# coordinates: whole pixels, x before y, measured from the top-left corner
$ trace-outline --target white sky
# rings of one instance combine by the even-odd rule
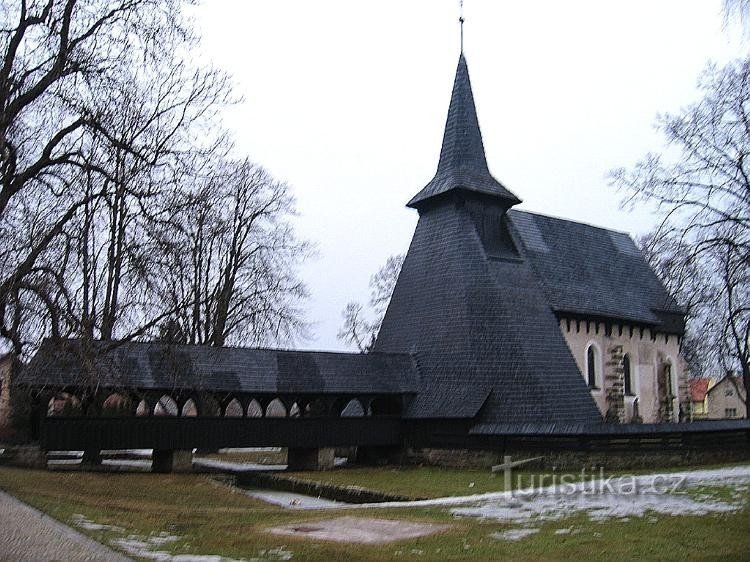
[[[238,149],[292,185],[299,206],[298,233],[318,244],[319,256],[300,271],[312,294],[306,306],[315,338],[296,347],[316,349],[343,349],[336,336],[344,306],[350,300],[368,301],[368,278],[393,254],[407,251],[418,215],[403,205],[430,180],[435,172],[459,49],[458,0],[382,0],[375,2],[344,0],[210,0],[196,10],[196,21],[203,35],[203,54],[232,75],[245,102],[228,112],[227,121],[236,136]],[[618,208],[621,195],[607,185],[606,173],[614,167],[629,166],[648,151],[663,147],[653,127],[657,112],[676,111],[696,98],[696,78],[709,60],[722,63],[745,54],[738,29],[722,28],[721,0],[536,1],[465,0],[465,50],[489,165],[493,175],[524,201],[520,208],[640,234],[650,229],[655,219],[645,211],[627,212]]]

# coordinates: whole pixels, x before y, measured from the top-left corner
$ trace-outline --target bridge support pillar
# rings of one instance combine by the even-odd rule
[[[152,472],[161,473],[169,473],[173,472],[180,473],[192,472],[192,450],[157,450],[155,449],[152,454]]]
[[[288,470],[328,470],[334,468],[335,448],[288,448]]]
[[[96,466],[102,464],[101,450],[87,449],[82,452],[81,464],[85,466]]]

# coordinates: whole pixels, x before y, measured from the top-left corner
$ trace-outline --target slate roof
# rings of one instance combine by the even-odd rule
[[[508,212],[513,227],[525,255],[540,282],[547,301],[555,311],[591,316],[599,316],[651,325],[668,332],[681,334],[684,330],[682,310],[661,283],[629,235],[589,225],[513,209]]]
[[[519,200],[491,177],[488,171],[464,55],[460,56],[436,178],[407,204],[420,210],[419,221],[375,345],[376,352],[413,353],[420,367],[420,390],[406,412],[413,418],[475,417],[482,427],[520,426],[544,423],[574,427],[600,424],[602,419],[560,329],[556,313],[567,312],[596,317],[605,316],[670,327],[683,316],[627,235],[568,221],[508,209]]]
[[[108,351],[109,345],[99,341],[95,372],[100,386],[151,389],[189,388],[231,392],[341,394],[396,394],[415,392],[419,375],[412,360],[407,354],[359,354],[239,348],[219,348],[207,346],[177,345],[155,342],[134,342],[124,343]],[[76,340],[66,340],[59,344],[47,340],[18,379],[16,384],[66,386],[72,386],[85,379],[79,353],[80,345]]]
[[[519,199],[492,176],[487,164],[465,57],[461,52],[458,64],[448,113],[438,167],[435,177],[406,205],[417,208],[426,201],[454,190],[465,190],[481,193],[505,201],[507,207],[520,203]]]
[[[566,422],[596,423],[601,418],[563,337],[556,319],[532,270],[524,260],[489,259],[467,209],[445,204],[422,213],[375,345],[376,352],[414,353],[420,370],[421,388],[407,410],[407,417],[422,418],[473,417],[477,412],[466,406],[477,407],[482,422],[511,423],[535,422],[544,419]]]

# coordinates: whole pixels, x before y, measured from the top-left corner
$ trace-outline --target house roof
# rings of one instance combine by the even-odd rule
[[[662,284],[628,234],[576,222],[513,209],[508,212],[514,230],[522,248],[541,285],[547,301],[555,312],[604,317],[651,325],[668,333],[684,333],[683,311]]]
[[[737,386],[740,390],[744,389],[744,382],[742,376],[731,373],[726,373],[715,382],[715,384],[711,385],[707,392],[709,395],[712,391],[726,382],[730,382]]]
[[[99,386],[151,389],[183,388],[232,392],[344,394],[390,394],[415,392],[419,375],[412,360],[408,354],[359,354],[239,348],[222,348],[192,345],[173,345],[157,342],[127,342],[114,347],[104,342],[95,342],[95,371]],[[48,339],[16,382],[31,385],[78,386],[87,379],[82,364],[81,343],[75,339],[55,343]]]
[[[601,418],[560,330],[559,325],[531,268],[525,260],[490,259],[468,209],[444,203],[422,213],[376,342],[375,351],[414,354],[420,369],[421,383],[419,392],[409,406],[407,416],[418,418],[442,418],[474,415],[469,406],[480,405],[479,415],[482,422],[503,423],[537,422],[543,419],[564,422],[596,423]]]
[[[691,397],[692,402],[701,402],[705,399],[710,383],[710,379],[704,378],[694,378],[688,380]]]
[[[484,194],[503,201],[507,207],[520,203],[519,199],[492,176],[487,164],[470,81],[467,63],[461,52],[456,72],[437,171],[433,179],[416,195],[408,202],[408,206],[417,208],[427,201],[454,190],[465,190]]]

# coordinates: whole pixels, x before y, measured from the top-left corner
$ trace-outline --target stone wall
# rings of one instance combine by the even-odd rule
[[[672,372],[672,397],[670,421],[679,421],[680,404],[684,403],[683,409],[686,413],[689,396],[686,371],[680,352],[680,344],[677,336],[653,333],[648,329],[629,325],[560,318],[560,328],[584,379],[587,380],[586,357],[588,346],[593,345],[596,351],[596,365],[599,388],[590,392],[604,419],[610,411],[610,420],[627,423],[633,421],[634,405],[637,398],[639,415],[644,423],[656,423],[663,420],[660,414],[664,412],[664,395],[659,393],[658,374],[663,371],[665,364],[670,364]],[[629,355],[633,381],[633,396],[624,396],[622,357]]]
[[[657,451],[659,450],[640,451],[635,449],[630,451],[578,451],[510,450],[503,452],[460,449],[409,449],[405,451],[404,462],[410,464],[423,464],[456,468],[487,469],[503,463],[505,455],[510,455],[512,461],[536,458],[517,470],[563,470],[580,472],[583,468],[588,471],[602,467],[606,470],[651,469],[725,463],[750,460],[750,444],[744,446],[720,448],[673,450]]]

